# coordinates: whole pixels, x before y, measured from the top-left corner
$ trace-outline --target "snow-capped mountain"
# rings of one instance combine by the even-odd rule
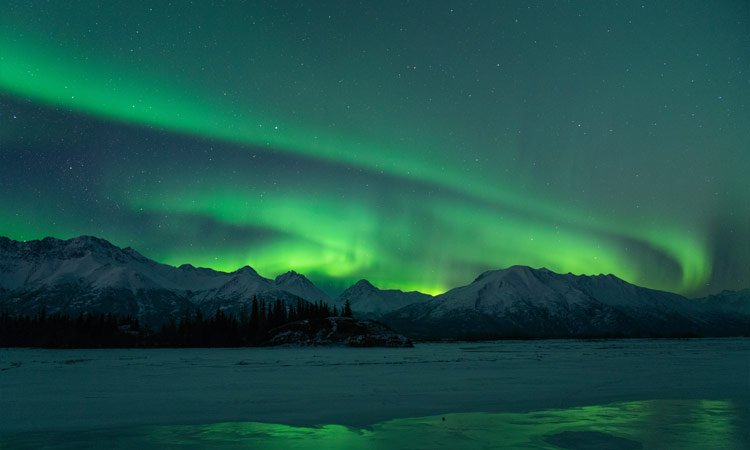
[[[468,285],[451,290],[428,301],[408,306],[383,316],[382,320],[398,331],[416,336],[437,337],[480,337],[485,336],[526,337],[647,336],[724,335],[750,334],[750,318],[706,308],[701,301],[687,299],[679,295],[635,286],[612,275],[578,276],[571,274],[558,274],[545,269],[534,269],[524,266],[514,266],[507,269],[485,272]]]
[[[314,302],[331,300],[302,275],[292,272],[281,275],[274,280],[264,278],[248,266],[231,273],[184,265],[176,267],[158,263],[143,256],[131,248],[121,249],[102,239],[89,236],[82,236],[67,240],[48,238],[36,241],[18,242],[0,236],[0,309],[14,313],[32,314],[44,306],[48,313],[62,311],[74,314],[81,312],[109,312],[120,315],[133,315],[149,322],[159,322],[189,309],[200,308],[210,313],[219,307],[230,311],[238,310],[255,296],[264,300],[281,299],[288,302],[295,302],[300,298]]]
[[[275,288],[280,290],[285,291],[311,302],[317,302],[321,301],[326,303],[331,301],[330,297],[317,287],[308,279],[305,276],[294,271],[290,271],[276,277],[274,281]]]
[[[382,290],[372,285],[369,281],[362,279],[343,292],[337,299],[337,304],[342,305],[348,300],[352,309],[356,317],[376,318],[388,313],[412,304],[426,301],[432,298],[432,296],[415,291],[406,292],[399,290],[392,289],[388,290]]]

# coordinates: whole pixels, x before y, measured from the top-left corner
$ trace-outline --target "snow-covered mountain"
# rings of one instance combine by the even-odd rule
[[[348,300],[353,311],[356,317],[369,318],[377,318],[385,314],[415,303],[423,302],[432,298],[432,296],[415,291],[406,292],[394,289],[388,290],[382,290],[372,285],[369,281],[362,279],[343,292],[337,299],[337,304],[342,305]]]
[[[317,287],[309,280],[304,276],[294,271],[290,271],[275,277],[274,284],[277,290],[285,291],[311,302],[317,302],[321,301],[327,303],[331,301],[330,297]]]
[[[248,266],[231,273],[184,265],[176,267],[158,263],[143,256],[131,248],[121,249],[102,239],[87,236],[66,240],[47,238],[35,241],[20,242],[0,237],[0,309],[14,313],[32,314],[44,306],[48,313],[63,312],[74,314],[81,312],[109,312],[120,315],[133,315],[149,322],[159,322],[189,309],[200,308],[210,313],[219,307],[232,311],[238,310],[255,296],[264,300],[281,299],[288,302],[295,302],[300,298],[314,302],[331,300],[302,275],[291,271],[272,280],[265,278]]]
[[[750,317],[727,313],[714,308],[706,308],[704,302],[685,298],[679,295],[635,286],[612,275],[578,276],[571,274],[558,274],[545,269],[534,269],[524,266],[514,266],[507,269],[485,272],[468,285],[451,290],[425,302],[411,305],[385,315],[382,320],[396,330],[414,336],[437,337],[500,337],[666,336],[750,334]]]

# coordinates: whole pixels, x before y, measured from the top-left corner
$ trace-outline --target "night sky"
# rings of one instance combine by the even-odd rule
[[[602,2],[332,1],[282,2],[0,1],[0,235],[22,240],[92,234],[170,265],[186,263],[230,271],[247,264],[269,278],[294,268],[334,295],[361,277],[380,287],[438,293],[473,280],[481,271],[520,264],[579,274],[612,273],[628,281],[693,296],[750,286],[750,5],[746,1]]]

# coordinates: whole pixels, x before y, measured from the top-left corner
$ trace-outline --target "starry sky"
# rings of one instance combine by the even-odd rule
[[[611,273],[636,284],[696,296],[750,285],[750,4],[745,1],[351,1],[239,2],[185,1],[37,2],[0,0],[0,235],[21,240],[94,234],[168,264],[184,263],[230,271],[247,264],[269,277],[294,269],[334,295],[358,279],[367,278],[379,287],[438,293],[471,281],[482,271],[520,264],[579,274]]]

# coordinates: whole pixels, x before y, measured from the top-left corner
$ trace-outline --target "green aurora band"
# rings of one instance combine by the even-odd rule
[[[324,127],[298,113],[283,115],[273,105],[231,101],[222,90],[166,75],[153,58],[135,70],[123,62],[109,59],[95,49],[40,37],[9,18],[0,19],[0,93],[88,116],[152,130],[197,137],[289,158],[301,158],[365,170],[370,177],[436,187],[436,195],[425,195],[424,189],[405,190],[394,208],[372,207],[363,192],[343,200],[339,194],[313,185],[302,188],[280,188],[261,197],[252,188],[220,173],[212,174],[208,183],[175,169],[174,175],[155,183],[129,184],[122,180],[110,181],[107,192],[132,211],[169,216],[178,222],[193,217],[205,217],[228,226],[246,226],[276,231],[281,237],[242,248],[222,249],[222,258],[186,247],[145,249],[147,254],[172,265],[186,262],[230,271],[248,263],[266,275],[294,269],[320,279],[339,280],[340,286],[365,276],[382,287],[420,290],[434,294],[453,287],[455,266],[498,267],[515,264],[547,267],[558,272],[612,273],[640,285],[686,293],[699,291],[712,275],[712,256],[705,230],[680,218],[670,220],[651,211],[633,215],[547,195],[540,189],[519,189],[519,180],[533,186],[534,180],[521,174],[499,179],[496,172],[480,167],[469,173],[463,169],[465,156],[421,126],[404,142],[395,131],[393,135],[359,134],[356,127]],[[0,230],[11,237],[36,238],[48,233],[77,234],[74,225],[39,226],[30,233],[27,221],[9,219]],[[132,242],[132,233],[111,227],[106,237],[116,242]],[[519,144],[508,139],[492,151],[513,155]],[[653,270],[664,260],[678,267],[676,276]],[[422,257],[404,258],[406,248],[420,250]]]

